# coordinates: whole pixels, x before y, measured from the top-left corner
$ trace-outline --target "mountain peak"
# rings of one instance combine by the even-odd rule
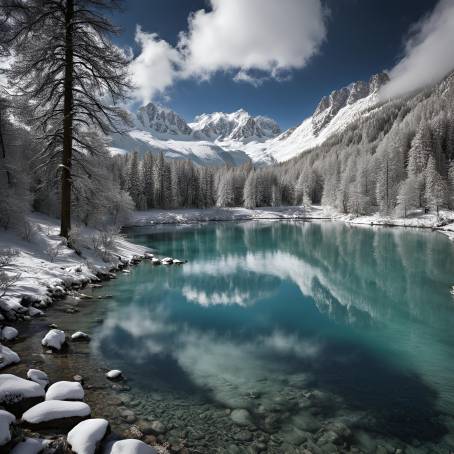
[[[360,100],[378,92],[383,85],[389,81],[389,77],[386,73],[382,72],[371,76],[368,82],[362,81],[358,81],[340,89],[332,91],[330,95],[323,97],[317,106],[312,117],[312,123],[314,135],[318,135],[323,128],[332,120],[343,107],[353,104]]]
[[[232,113],[217,112],[210,114],[204,114],[196,117],[194,122],[189,125],[193,131],[193,135],[197,138],[202,138],[210,140],[224,140],[247,141],[256,140],[260,141],[275,137],[280,134],[281,131],[277,123],[272,119],[262,116],[253,117],[245,109],[239,109]]]
[[[184,119],[177,114],[173,110],[151,102],[140,108],[137,113],[137,117],[141,127],[161,134],[180,135],[190,135],[192,131]]]

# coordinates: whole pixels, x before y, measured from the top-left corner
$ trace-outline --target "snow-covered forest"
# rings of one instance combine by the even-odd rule
[[[332,207],[343,213],[366,214],[377,212],[387,215],[405,216],[414,208],[424,208],[436,212],[441,208],[452,208],[454,201],[454,75],[451,75],[436,87],[406,98],[385,102],[363,114],[362,118],[353,123],[321,145],[283,164],[255,168],[251,163],[237,167],[199,167],[189,161],[165,160],[162,155],[147,153],[141,158],[137,152],[124,156],[114,156],[112,166],[114,175],[122,190],[129,192],[137,209],[194,207],[203,208],[215,206],[224,207],[242,206],[249,208],[267,206],[319,204]]]
[[[2,89],[0,101],[0,220],[2,227],[15,229],[27,237],[27,212],[36,211],[61,219],[61,235],[69,239],[72,222],[92,226],[122,226],[132,210],[242,206],[249,208],[272,206],[322,204],[343,213],[364,214],[376,213],[406,216],[412,209],[422,208],[436,212],[441,208],[452,208],[454,201],[454,75],[450,76],[434,87],[400,98],[385,100],[362,113],[361,117],[333,135],[322,144],[284,163],[265,166],[250,162],[239,166],[210,167],[183,160],[165,158],[162,153],[130,151],[127,155],[110,155],[110,134],[119,134],[127,119],[118,104],[125,101],[129,85],[126,70],[129,57],[108,39],[117,29],[103,16],[98,17],[99,8],[108,10],[111,2],[87,2],[89,9],[78,9],[69,1],[66,8],[51,3],[31,2],[25,9],[20,1],[4,2],[1,49],[3,56],[14,56],[13,64],[2,71],[8,83]],[[71,37],[63,26],[65,21],[78,24],[69,28]]]

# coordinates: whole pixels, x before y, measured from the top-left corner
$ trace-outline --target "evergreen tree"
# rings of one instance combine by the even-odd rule
[[[143,158],[142,171],[143,190],[145,199],[146,206],[148,209],[154,207],[154,184],[153,173],[154,161],[152,153],[146,153]]]
[[[448,200],[448,187],[446,182],[441,175],[437,172],[435,159],[432,157],[430,157],[427,165],[426,174],[425,196],[429,207],[436,210],[438,216],[439,212],[439,208],[446,207]]]
[[[253,169],[249,174],[246,180],[244,187],[244,206],[249,209],[253,209],[256,208],[256,174]]]

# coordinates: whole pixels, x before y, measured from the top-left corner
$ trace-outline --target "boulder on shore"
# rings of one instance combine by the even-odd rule
[[[49,383],[49,379],[46,373],[40,370],[36,369],[29,369],[27,373],[27,378],[32,381],[39,384],[40,385],[44,388],[46,388]]]
[[[76,425],[90,416],[91,411],[89,406],[83,402],[73,401],[47,400],[36,405],[25,412],[22,416],[22,425],[33,430],[49,429],[58,430],[67,430],[71,429]]]
[[[78,401],[84,399],[84,391],[80,382],[74,381],[75,382],[66,381],[60,381],[51,385],[48,389],[46,393],[45,400],[61,400]]]
[[[76,454],[94,454],[99,448],[100,444],[105,438],[110,431],[109,421],[99,418],[94,418],[85,420],[76,425],[67,435],[67,439],[72,451]]]
[[[22,413],[38,403],[43,401],[45,393],[44,388],[40,385],[32,381],[23,379],[12,374],[0,374],[0,405],[17,417],[21,417]]]

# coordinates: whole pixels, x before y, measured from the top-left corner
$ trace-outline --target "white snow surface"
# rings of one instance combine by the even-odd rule
[[[156,450],[150,446],[139,440],[130,439],[123,440],[117,441],[108,446],[106,450],[105,449],[105,454],[157,454]]]
[[[37,424],[58,419],[73,417],[85,417],[89,416],[91,411],[89,406],[85,402],[71,401],[51,400],[47,400],[36,405],[25,412],[22,417],[23,421],[33,424]]]
[[[77,454],[94,454],[98,443],[103,439],[106,434],[109,424],[107,420],[99,418],[94,418],[85,420],[76,425],[68,434],[67,437],[68,442],[71,446],[72,451]]]
[[[6,400],[16,402],[27,398],[44,397],[45,393],[43,387],[37,383],[11,374],[0,374],[0,402],[4,402]]]
[[[20,362],[20,358],[18,354],[9,348],[0,344],[0,369],[1,369],[10,365],[13,364]]]
[[[48,389],[46,393],[45,400],[84,400],[84,391],[81,384],[78,382],[63,381],[59,381],[51,385]]]
[[[13,320],[17,314],[35,316],[43,315],[40,309],[51,303],[50,291],[57,289],[64,292],[66,288],[72,284],[84,284],[97,279],[95,272],[108,272],[120,263],[119,256],[123,260],[130,260],[135,256],[141,256],[147,251],[145,247],[128,242],[121,236],[115,237],[115,246],[111,258],[107,263],[93,248],[89,238],[98,232],[92,229],[84,228],[80,229],[80,236],[85,240],[81,248],[82,256],[77,255],[73,249],[62,246],[58,255],[52,263],[46,251],[52,248],[58,247],[62,240],[59,236],[59,224],[57,220],[40,214],[32,214],[28,219],[35,229],[31,242],[23,240],[13,231],[0,230],[0,250],[11,248],[19,252],[6,271],[9,273],[20,274],[19,280],[0,301],[0,322],[4,316],[10,316]],[[32,302],[30,306],[21,305],[21,301],[24,296],[30,298]]]
[[[18,336],[18,331],[15,327],[6,326],[1,329],[0,341],[1,340],[10,341],[14,339]]]
[[[0,410],[0,446],[4,446],[6,444],[11,440],[10,425],[16,421],[16,419],[14,415],[4,410]]]
[[[42,340],[41,342],[43,346],[48,347],[55,348],[53,349],[59,350],[61,349],[66,340],[66,337],[64,331],[56,329],[52,329],[48,331],[48,332]]]
[[[46,444],[45,440],[37,438],[31,438],[27,437],[24,441],[22,441],[13,447],[11,454],[37,454],[41,452]]]
[[[49,381],[48,375],[44,372],[40,370],[36,369],[29,369],[27,373],[27,378],[32,381],[40,385],[44,388],[48,385]]]
[[[228,164],[239,165],[251,159],[256,164],[269,164],[286,161],[301,153],[321,144],[334,134],[340,132],[351,123],[365,115],[365,111],[377,105],[379,101],[377,94],[373,93],[368,96],[357,100],[351,104],[346,104],[316,136],[313,130],[312,116],[304,120],[297,126],[281,133],[277,124],[271,119],[264,117],[253,117],[241,109],[232,113],[217,112],[198,116],[193,123],[187,124],[192,130],[191,135],[180,133],[163,133],[149,128],[137,121],[124,135],[113,135],[111,149],[111,154],[123,154],[136,149],[139,153],[150,152],[156,153],[163,152],[166,157],[172,159],[190,159],[196,164],[217,166]]]

